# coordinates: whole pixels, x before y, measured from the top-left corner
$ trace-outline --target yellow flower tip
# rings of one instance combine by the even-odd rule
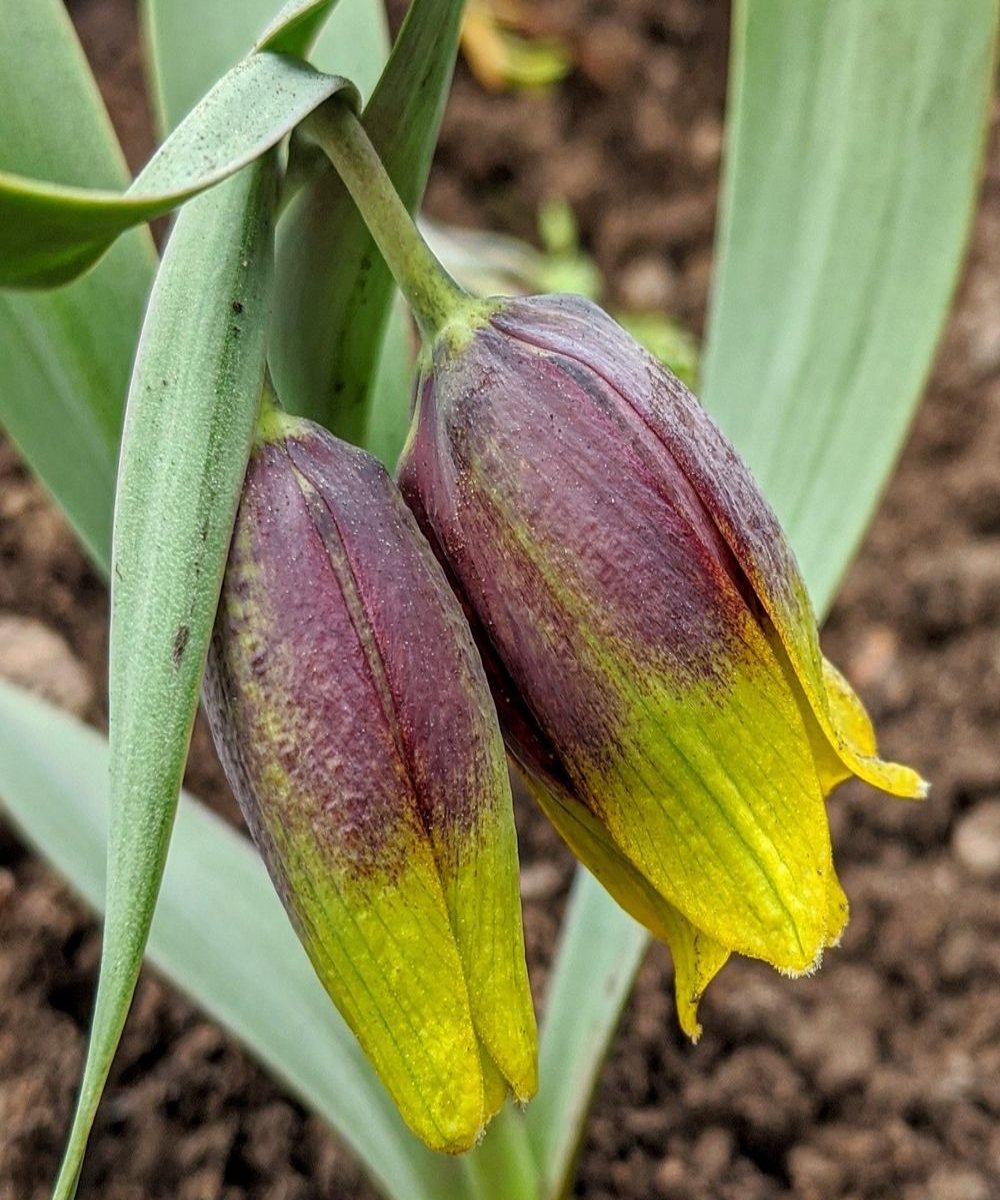
[[[831,907],[830,919],[825,942],[819,953],[821,956],[824,948],[836,949],[840,945],[848,920],[849,910],[845,896],[842,903],[838,908]]]
[[[455,1156],[467,1153],[475,1148],[481,1141],[485,1133],[488,1123],[484,1122],[472,1130],[463,1130],[452,1136],[443,1136],[437,1139],[425,1136],[422,1132],[417,1134],[429,1149],[437,1153]]]
[[[775,968],[781,976],[791,979],[798,979],[810,977],[818,971],[822,964],[824,949],[820,948],[812,960],[804,967],[779,966]]]
[[[867,757],[858,755],[851,765],[856,775],[864,781],[888,794],[901,799],[924,800],[929,795],[930,784],[911,768],[892,762],[886,762],[876,757]]]
[[[896,763],[883,761],[878,756],[876,737],[870,718],[860,699],[837,668],[824,658],[821,662],[827,707],[827,736],[831,736],[832,749],[847,770],[830,775],[824,782],[831,785],[846,777],[848,772],[890,795],[904,799],[925,799],[929,791],[929,784],[910,768]]]
[[[702,994],[685,996],[678,986],[675,993],[675,999],[678,1019],[681,1029],[694,1045],[699,1041],[703,1031],[702,1025],[697,1019],[697,1014]]]
[[[485,1127],[501,1108],[506,1101],[509,1094],[509,1085],[494,1061],[480,1044],[483,1085],[483,1126]]]
[[[538,1089],[537,1066],[531,1075],[512,1082],[510,1096],[519,1106],[524,1107],[534,1098]]]
[[[488,1122],[480,1104],[474,1112],[469,1105],[462,1103],[450,1108],[436,1097],[433,1104],[417,1112],[400,1104],[400,1112],[410,1129],[429,1149],[438,1153],[453,1155],[462,1154],[472,1149],[481,1138]]]

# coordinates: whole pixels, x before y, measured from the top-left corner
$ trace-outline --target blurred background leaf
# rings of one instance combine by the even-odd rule
[[[703,366],[703,400],[741,450],[790,535],[817,604],[825,608],[872,514],[915,411],[950,304],[973,212],[992,84],[997,22],[997,0],[942,4],[937,0],[849,0],[836,4],[787,0],[739,0],[734,9],[726,162],[714,281]]]
[[[471,70],[481,85],[492,91],[545,89],[559,82],[572,68],[572,58],[568,46],[558,38],[541,36],[531,29],[531,9],[519,0],[468,0],[462,30],[462,50]]]

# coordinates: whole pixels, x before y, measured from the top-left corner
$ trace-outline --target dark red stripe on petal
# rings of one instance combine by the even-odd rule
[[[356,627],[356,601],[349,581],[331,565],[344,549],[321,536],[290,460],[279,444],[265,445],[252,462],[238,520],[214,642],[214,669],[231,718],[222,736],[222,754],[231,757],[242,794],[238,796],[252,830],[273,840],[309,832],[322,852],[343,869],[392,872],[395,850],[407,827],[408,772]],[[287,782],[278,793],[267,786],[276,765]]]
[[[496,775],[503,770],[503,751],[484,673],[463,614],[439,565],[398,492],[380,465],[368,456],[347,447],[337,462],[315,438],[289,441],[289,455],[324,500],[350,567],[391,699],[397,733],[425,827],[437,836],[456,835],[472,827],[496,798]]]
[[[493,317],[495,326],[538,347],[574,357],[588,370],[597,373],[624,398],[672,457],[697,492],[699,499],[729,546],[757,601],[773,620],[799,672],[808,672],[819,683],[822,672],[815,617],[793,552],[781,526],[741,457],[691,392],[599,307],[579,297],[533,297],[512,302]]]
[[[536,603],[533,588],[549,593],[550,602],[536,601],[551,616],[570,608],[609,641],[622,641],[636,660],[670,669],[680,683],[712,675],[742,611],[728,552],[686,481],[662,454],[656,464],[612,389],[561,356],[543,354],[487,330],[457,368],[439,373],[435,404],[422,406],[421,426],[401,478],[405,490],[419,490],[427,515],[465,587],[476,591],[476,608],[494,625],[521,604],[503,595],[521,587],[528,610]],[[550,593],[555,582],[563,594],[555,600]]]

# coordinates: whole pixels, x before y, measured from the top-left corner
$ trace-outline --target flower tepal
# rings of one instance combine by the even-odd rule
[[[376,460],[308,423],[266,407],[250,462],[225,579],[206,680],[206,705],[222,762],[271,875],[317,973],[414,1131],[435,1150],[469,1149],[508,1094],[525,1101],[536,1086],[535,1026],[525,966],[511,800],[503,746],[483,669],[458,603],[395,487]]]
[[[791,974],[809,970],[843,930],[848,907],[834,870],[824,798],[835,784],[853,774],[897,796],[921,796],[925,786],[913,770],[879,761],[869,720],[847,683],[823,660],[808,595],[786,539],[744,464],[691,394],[594,304],[572,297],[541,297],[473,306],[438,331],[418,386],[416,423],[400,467],[400,486],[445,563],[473,619],[510,748],[540,802],[572,848],[619,902],[673,949],[680,1022],[694,1036],[698,998],[731,951],[758,957]]]

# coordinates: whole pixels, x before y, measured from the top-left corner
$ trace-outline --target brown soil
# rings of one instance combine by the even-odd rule
[[[996,739],[1000,709],[1000,142],[995,122],[970,264],[925,404],[889,493],[829,624],[825,642],[867,699],[888,753],[918,765],[936,786],[928,804],[910,807],[846,787],[831,806],[838,860],[854,913],[843,945],[813,979],[791,982],[747,961],[728,966],[703,1003],[704,1039],[693,1049],[675,1029],[667,953],[654,949],[645,966],[599,1090],[573,1194],[593,1200],[783,1200],[989,1200],[1000,1193],[1000,762]],[[546,97],[486,97],[460,68],[428,198],[433,215],[531,235],[540,199],[565,195],[579,214],[584,242],[607,273],[617,302],[665,307],[698,329],[704,314],[721,133],[728,5],[718,0],[549,0],[534,7],[539,23],[571,39],[579,67],[558,91]],[[348,1197],[369,1200],[374,1194],[338,1142],[168,985],[146,971],[98,1121],[80,1200]],[[95,924],[51,872],[0,825],[0,1200],[41,1200],[54,1173],[81,1061],[99,946]],[[0,449],[0,670],[45,676],[50,694],[100,724],[104,675],[106,596],[61,521],[9,448]],[[150,149],[147,119],[135,95],[142,77],[130,0],[78,0],[72,6],[135,165]],[[527,932],[533,973],[543,979],[570,873],[568,858],[540,819],[526,808],[521,814]],[[198,728],[189,780],[193,789],[236,818],[206,737]]]

